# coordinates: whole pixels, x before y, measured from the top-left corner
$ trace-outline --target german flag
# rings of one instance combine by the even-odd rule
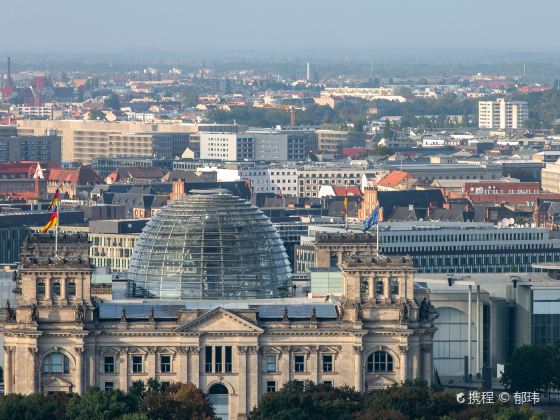
[[[49,211],[54,209],[58,208],[59,202],[59,190],[57,189],[54,195],[53,199],[50,204],[48,208]]]
[[[41,233],[45,233],[46,232],[50,229],[57,226],[58,224],[58,211],[56,208],[55,210],[52,214],[49,221],[48,222],[41,230]]]
[[[348,187],[346,187],[346,189],[343,203],[344,205],[344,217],[346,221],[348,214]]]

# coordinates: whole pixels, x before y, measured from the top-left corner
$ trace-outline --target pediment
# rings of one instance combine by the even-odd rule
[[[265,330],[250,322],[221,307],[218,307],[207,312],[193,320],[190,321],[180,326],[175,330],[178,332],[191,332],[214,333],[226,333],[230,334],[241,333],[261,333]]]
[[[397,381],[390,377],[389,377],[382,375],[372,375],[371,377],[367,378],[366,383],[368,389],[373,389],[384,388],[392,385],[397,383]]]
[[[49,388],[50,389],[56,388],[65,389],[69,388],[73,386],[72,383],[69,382],[59,377],[54,376],[49,378],[45,381],[44,386]]]

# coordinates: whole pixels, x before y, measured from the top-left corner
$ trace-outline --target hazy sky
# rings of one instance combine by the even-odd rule
[[[469,48],[546,49],[558,47],[557,23],[560,12],[560,1],[556,0],[350,0],[91,0],[9,0],[2,8],[2,23],[0,27],[0,50],[35,52],[117,52],[126,49],[158,49],[163,51],[240,50],[282,50],[318,48],[355,49],[384,48]]]

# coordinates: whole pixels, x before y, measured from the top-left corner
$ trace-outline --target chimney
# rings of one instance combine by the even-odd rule
[[[290,127],[293,128],[295,127],[295,111],[293,107],[291,107],[290,110]]]

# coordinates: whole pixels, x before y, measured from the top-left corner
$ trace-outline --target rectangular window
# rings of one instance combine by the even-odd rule
[[[295,365],[294,363],[294,368],[295,372],[304,372],[305,370],[305,356],[301,355],[297,355],[294,357]]]
[[[161,355],[160,358],[160,369],[161,373],[167,373],[171,372],[171,356],[169,355]]]
[[[215,372],[222,372],[222,347],[220,346],[216,346],[215,349]]]
[[[333,370],[333,357],[334,356],[325,354],[322,358],[323,360],[323,372],[332,372]]]
[[[332,388],[333,386],[333,381],[328,380],[330,381],[325,381],[324,380],[323,385],[328,388]]]
[[[209,373],[212,372],[212,347],[210,346],[206,346],[205,349],[205,372]]]
[[[276,392],[276,381],[267,381],[267,389],[266,387],[267,392]]]
[[[276,355],[267,355],[266,362],[267,360],[267,372],[277,372],[277,359]]]
[[[105,381],[104,386],[105,391],[112,391],[114,386],[113,382],[106,382]]]
[[[142,356],[140,355],[136,355],[132,356],[132,369],[133,373],[141,373],[143,370]]]
[[[104,372],[107,373],[114,373],[115,371],[115,367],[114,356],[105,356],[104,359]]]
[[[232,371],[232,347],[230,346],[225,346],[225,372],[227,373],[231,373]]]

